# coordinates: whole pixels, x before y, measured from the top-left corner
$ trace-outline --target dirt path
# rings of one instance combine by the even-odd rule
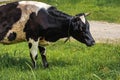
[[[90,23],[90,29],[92,34],[96,41],[97,42],[106,42],[110,43],[115,42],[120,42],[120,24],[110,23],[105,22],[93,21],[89,21]]]

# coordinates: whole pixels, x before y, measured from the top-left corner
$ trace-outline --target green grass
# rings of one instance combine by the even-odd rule
[[[8,45],[0,45],[0,80],[120,80],[120,45],[116,44],[96,44],[95,46],[91,47],[87,47],[84,45],[76,41],[72,42],[69,42],[65,44],[64,45],[63,41],[59,41],[47,47],[47,58],[49,63],[49,67],[48,69],[44,69],[41,63],[41,58],[40,54],[37,61],[38,63],[38,68],[35,70],[34,71],[31,67],[31,60],[29,56],[29,53],[28,48],[26,43],[23,43],[11,45],[7,46]]]
[[[88,18],[89,20],[93,20],[106,21],[111,22],[120,23],[120,0],[37,0],[35,1],[40,1],[45,2],[52,5],[56,6],[58,9],[67,13],[73,15],[80,13],[86,12],[90,12],[91,14]]]
[[[31,60],[29,56],[29,51],[27,45],[27,43],[23,43],[11,45],[1,45],[0,43],[0,80],[120,80],[120,44],[110,44],[104,43],[106,44],[101,43],[97,43],[95,46],[91,47],[87,47],[84,45],[76,41],[72,42],[69,42],[65,44],[64,45],[63,41],[59,41],[47,47],[47,57],[49,64],[49,68],[45,69],[43,67],[41,63],[41,58],[40,54],[37,61],[38,63],[38,68],[34,71],[31,67]],[[81,12],[89,12],[93,13],[87,18],[90,20],[100,20],[104,21],[120,23],[120,15],[119,17],[120,11],[120,4],[119,6],[120,1],[118,0],[39,0],[48,3],[55,6],[60,10],[70,14],[74,15]]]

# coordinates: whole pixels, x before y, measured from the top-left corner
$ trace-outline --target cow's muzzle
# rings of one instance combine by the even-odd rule
[[[95,43],[95,41],[94,40],[90,41],[87,41],[86,39],[86,45],[89,47],[93,46]]]

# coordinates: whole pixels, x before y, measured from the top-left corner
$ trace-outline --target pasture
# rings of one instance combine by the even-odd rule
[[[120,80],[120,45],[118,44],[110,44],[104,43],[106,44],[101,43],[94,45],[96,46],[91,47],[87,47],[84,45],[76,41],[68,42],[65,44],[64,45],[63,41],[59,41],[47,47],[47,56],[49,64],[49,68],[48,69],[44,69],[41,63],[41,58],[40,54],[39,54],[37,62],[38,62],[38,68],[35,70],[34,70],[30,67],[31,65],[31,60],[29,56],[29,53],[28,48],[26,43],[22,43],[10,45],[9,46],[5,45],[0,45],[0,80],[43,80]]]
[[[41,61],[41,57],[39,53],[38,57],[38,61],[37,59],[38,65],[36,66],[38,66],[36,70],[33,70],[31,67],[32,64],[31,61],[29,54],[28,44],[24,42],[23,43],[8,45],[4,45],[0,44],[0,80],[120,80],[120,44],[118,43],[111,44],[107,43],[98,43],[94,46],[90,47],[86,47],[85,45],[75,41],[68,42],[64,44],[64,40],[61,40],[57,42],[48,46],[47,47],[47,57],[49,64],[49,68],[45,69],[43,67]],[[120,10],[119,0],[80,0],[40,0],[38,1],[43,1],[58,7],[59,10],[63,11],[72,15],[73,15],[80,12],[89,12],[93,13],[87,18],[90,20],[99,20],[111,22],[120,23],[120,18],[119,14],[120,14],[119,8]]]

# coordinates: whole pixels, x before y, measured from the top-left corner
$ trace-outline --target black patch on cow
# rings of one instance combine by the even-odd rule
[[[25,27],[23,31],[26,32],[26,38],[28,42],[30,37],[31,38],[35,40],[36,41],[38,41],[39,36],[42,34],[43,34],[43,29],[41,28],[43,28],[40,24],[36,23],[34,19],[37,18],[36,13],[32,12],[34,13],[31,13],[29,19],[25,25]]]
[[[32,43],[30,43],[28,45],[30,50],[31,46],[32,48]]]
[[[31,12],[29,19],[26,24],[24,30],[25,33],[26,31],[26,37],[28,41],[30,37],[31,38],[35,40],[38,40],[39,37],[44,37],[46,41],[54,42],[61,38],[69,36],[68,35],[69,19],[67,19],[67,16],[70,17],[70,16],[66,15],[66,19],[65,17],[63,18],[59,18],[53,15],[49,14],[47,10],[43,9],[40,9],[38,13],[38,15],[35,15],[37,14],[33,12],[32,14]]]
[[[56,17],[62,19],[71,18],[71,15],[69,15],[65,13],[64,13],[61,11],[57,10],[57,8],[52,6],[53,7],[48,8],[48,10],[47,10],[50,15],[54,17]]]
[[[18,2],[12,2],[14,3],[9,3],[5,5],[0,6],[0,40],[3,40],[5,35],[6,35],[9,30],[12,29],[13,24],[15,24],[21,17],[21,9],[16,7],[18,6]]]
[[[38,56],[37,54],[35,57],[35,60],[37,60]]]
[[[13,33],[10,33],[8,37],[8,40],[11,41],[15,40],[17,35],[14,31]]]

